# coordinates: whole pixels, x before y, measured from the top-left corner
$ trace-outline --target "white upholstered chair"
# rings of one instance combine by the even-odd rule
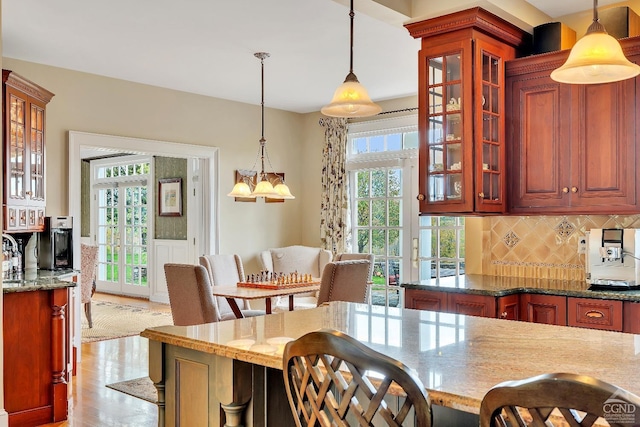
[[[309,274],[316,279],[320,278],[327,263],[331,261],[333,256],[331,252],[321,248],[298,245],[269,249],[260,253],[259,258],[262,269],[271,272],[288,274],[296,271],[301,274]],[[294,308],[312,308],[317,306],[317,296],[315,293],[299,294],[294,297]],[[272,303],[276,310],[288,310],[288,302],[286,298],[280,298]]]
[[[235,286],[239,282],[244,281],[244,271],[241,259],[238,255],[204,255],[199,258],[199,262],[208,272],[210,282],[212,286]],[[215,300],[221,320],[235,319],[236,318],[226,298],[222,297],[216,297]],[[237,304],[245,317],[252,317],[266,314],[264,310],[252,310],[247,300],[236,299]]]
[[[93,325],[91,310],[91,299],[95,289],[95,280],[97,271],[98,259],[98,246],[81,244],[81,281],[80,285],[81,302],[84,306],[85,315],[90,329]]]

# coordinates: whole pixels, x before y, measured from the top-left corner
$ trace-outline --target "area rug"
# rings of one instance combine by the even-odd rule
[[[89,328],[84,312],[82,314],[82,343],[104,340],[137,335],[145,329],[151,327],[173,324],[171,313],[151,311],[143,308],[119,304],[103,301],[94,301],[92,304],[92,310],[93,328]]]
[[[107,387],[121,392],[147,401],[153,403],[157,403],[157,391],[149,377],[144,377],[105,385]]]

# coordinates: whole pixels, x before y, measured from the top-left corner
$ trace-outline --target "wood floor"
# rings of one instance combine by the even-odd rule
[[[139,336],[130,337],[82,344],[82,361],[77,366],[78,371],[71,384],[73,396],[69,404],[69,418],[65,422],[49,424],[45,426],[100,427],[122,426],[133,427],[148,427],[157,426],[157,405],[145,401],[105,387],[106,384],[137,378],[148,375],[148,340]],[[100,294],[95,294],[93,299],[143,307],[159,311],[170,311],[169,305],[150,303],[146,300]]]

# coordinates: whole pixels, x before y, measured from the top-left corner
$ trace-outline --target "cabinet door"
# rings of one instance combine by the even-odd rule
[[[29,197],[29,205],[35,207],[45,207],[45,120],[45,104],[35,99],[29,98],[29,118],[28,122],[29,134],[29,150],[28,148],[29,159],[28,163],[29,167],[29,180],[27,184],[28,188],[27,193]]]
[[[472,212],[474,199],[471,192],[473,183],[472,164],[473,160],[472,103],[471,79],[472,75],[471,40],[445,43],[432,48],[423,48],[419,55],[419,125],[420,144],[419,155],[419,167],[420,213]]]
[[[5,126],[5,178],[4,198],[7,205],[22,205],[26,204],[29,176],[28,127],[27,123],[29,110],[27,96],[11,87],[6,87],[5,108],[6,119]]]
[[[578,114],[578,120],[572,120],[573,136],[571,169],[572,173],[571,184],[571,206],[579,208],[584,212],[610,212],[614,205],[616,212],[627,210],[635,210],[637,204],[636,195],[636,170],[635,117],[636,79],[629,79],[618,83],[586,85],[575,88],[579,94],[572,110]]]
[[[495,317],[496,311],[496,301],[495,297],[483,295],[464,294],[456,293],[448,293],[448,307],[447,311],[452,313],[484,317]]]
[[[519,294],[514,294],[501,297],[497,298],[497,317],[501,319],[514,320],[520,320],[519,311],[520,298]]]
[[[623,309],[623,332],[635,334],[640,334],[640,303],[627,301],[628,302],[624,302]]]
[[[474,196],[476,201],[475,212],[506,212],[506,187],[505,118],[505,93],[504,60],[513,58],[515,54],[513,49],[502,44],[494,43],[479,36],[475,41],[474,52],[474,94],[475,104],[474,119],[475,181],[476,185]]]
[[[405,308],[435,311],[441,312],[446,310],[446,305],[447,301],[446,297],[446,293],[442,292],[421,290],[407,289],[405,292]]]
[[[547,75],[542,73],[535,77],[528,75],[521,75],[508,81],[510,109],[508,113],[510,150],[509,155],[509,170],[510,184],[509,196],[510,212],[529,212],[564,209],[569,205],[570,178],[571,98],[571,85],[566,85],[555,82]]]
[[[520,312],[522,317],[521,320],[538,323],[567,326],[567,308],[566,297],[561,296],[530,294],[523,294],[520,296],[521,306]]]
[[[622,301],[604,300],[568,297],[567,302],[568,326],[573,326],[618,331],[622,331],[623,321],[623,316],[622,312],[623,306]]]

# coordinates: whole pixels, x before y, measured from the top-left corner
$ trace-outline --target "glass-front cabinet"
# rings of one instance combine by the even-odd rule
[[[420,214],[449,213],[500,213],[506,211],[505,160],[504,61],[515,58],[517,45],[523,44],[527,34],[479,7],[445,16],[406,25],[412,36],[422,39],[422,47],[419,53],[419,75],[420,193]]]
[[[3,194],[4,216],[3,230],[11,232],[34,231],[42,231],[44,227],[45,205],[45,107],[54,94],[8,70],[3,70],[4,121],[3,150],[5,177]]]

